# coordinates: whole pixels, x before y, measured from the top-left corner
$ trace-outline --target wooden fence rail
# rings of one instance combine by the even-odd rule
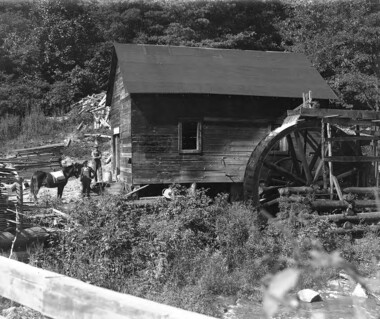
[[[161,304],[144,299],[94,286],[72,278],[38,268],[0,256],[0,295],[26,306],[54,319],[75,319],[79,318],[94,319],[124,319],[128,318],[135,319],[156,319],[160,318],[171,319],[209,319],[213,318],[204,315]]]

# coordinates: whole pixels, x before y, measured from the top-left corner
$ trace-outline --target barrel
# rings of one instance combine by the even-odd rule
[[[112,182],[112,172],[108,171],[105,171],[103,175],[103,182],[110,183]]]

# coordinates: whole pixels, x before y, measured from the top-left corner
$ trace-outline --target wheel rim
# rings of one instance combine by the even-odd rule
[[[244,194],[246,200],[251,200],[255,206],[265,203],[279,195],[269,196],[263,200],[263,189],[265,188],[270,190],[288,186],[298,186],[323,185],[321,150],[321,125],[320,121],[304,121],[291,125],[284,125],[269,133],[255,148],[251,155],[246,168],[244,179]],[[281,144],[286,145],[286,149],[281,150]],[[341,167],[341,172],[348,169],[345,167]],[[349,168],[351,164],[347,163]]]

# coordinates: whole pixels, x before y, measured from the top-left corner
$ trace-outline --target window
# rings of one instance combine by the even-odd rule
[[[201,137],[202,125],[201,121],[197,120],[181,120],[178,125],[179,137],[179,152],[183,154],[190,153],[196,154],[201,153],[202,148],[201,145]]]

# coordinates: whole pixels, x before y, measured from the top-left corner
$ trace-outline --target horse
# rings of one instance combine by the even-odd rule
[[[57,198],[62,198],[63,190],[68,181],[69,177],[75,176],[77,179],[80,175],[82,164],[75,163],[71,165],[62,168],[63,178],[62,180],[58,180],[50,173],[45,172],[41,171],[37,171],[32,175],[30,185],[30,195],[34,195],[34,201],[37,201],[37,195],[41,187],[44,186],[48,188],[57,188]]]

